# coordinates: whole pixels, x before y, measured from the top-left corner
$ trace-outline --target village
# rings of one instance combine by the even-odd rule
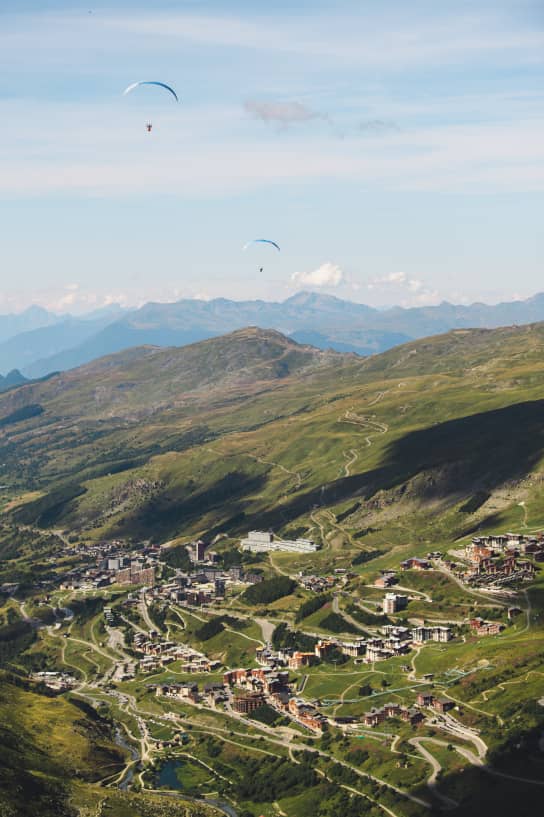
[[[177,671],[187,675],[215,674],[223,668],[223,683],[206,682],[200,690],[197,682],[156,684],[156,695],[227,709],[240,715],[250,716],[264,704],[311,730],[322,731],[329,720],[319,709],[319,702],[303,699],[289,673],[316,667],[334,653],[353,660],[355,664],[372,666],[396,657],[405,656],[427,643],[447,644],[459,638],[458,627],[451,623],[422,623],[410,625],[389,619],[389,623],[370,629],[370,634],[347,638],[333,635],[317,637],[312,649],[274,648],[269,642],[255,648],[256,668],[225,669],[220,660],[208,658],[204,651],[165,636],[156,629],[136,629],[131,638],[132,659],[120,662],[112,674],[112,680],[118,683],[164,671],[176,662]],[[120,539],[87,548],[83,565],[72,569],[64,576],[59,589],[86,593],[99,591],[111,586],[131,588],[119,606],[104,608],[105,622],[108,628],[130,625],[135,614],[153,604],[176,604],[180,608],[210,610],[247,586],[263,581],[262,572],[240,565],[223,568],[217,553],[198,540],[185,546],[191,569],[170,568],[165,577],[164,560],[168,551],[158,546],[142,545],[135,553]],[[540,561],[544,552],[544,537],[505,534],[500,536],[474,537],[463,553],[470,567],[461,567],[438,551],[429,552],[424,558],[413,556],[400,561],[398,570],[381,570],[373,585],[386,591],[379,603],[385,621],[408,609],[409,595],[391,590],[399,581],[399,576],[410,571],[425,572],[444,566],[469,585],[477,576],[490,582],[525,580],[535,570],[531,560]],[[344,568],[336,568],[328,576],[300,571],[296,578],[298,585],[314,594],[340,593],[357,574]],[[284,540],[253,530],[241,544],[242,549],[263,552],[283,549],[302,552],[313,544],[306,540]],[[415,725],[421,720],[419,710],[388,703],[379,709],[373,707],[360,719],[363,724],[372,727],[391,717],[398,717]],[[499,635],[505,624],[475,616],[466,622],[469,632],[477,636]],[[43,672],[33,678],[60,692],[71,688],[75,680],[65,673]],[[447,702],[420,694],[414,705],[447,711]],[[513,618],[519,610],[511,607],[507,617]]]

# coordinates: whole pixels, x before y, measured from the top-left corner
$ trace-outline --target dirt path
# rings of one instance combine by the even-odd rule
[[[378,434],[386,434],[389,430],[389,426],[384,423],[374,420],[364,415],[359,415],[349,410],[339,417],[339,422],[344,422],[353,424],[363,428],[368,428],[375,433],[365,437],[365,441],[369,447],[372,445],[372,438]]]
[[[291,470],[280,464],[273,461],[266,460],[260,457],[246,453],[245,455],[253,459],[262,464],[270,465],[283,471],[283,472],[296,478],[296,487],[299,488],[302,486],[302,478],[300,472],[295,472]]]
[[[245,456],[261,464],[269,465],[282,471],[287,474],[296,478],[296,489],[300,488],[302,485],[302,477],[300,472],[290,470],[279,463],[245,452],[238,452],[235,454],[227,454],[215,448],[207,447],[206,450],[217,456],[225,457],[228,456]]]
[[[382,400],[387,392],[385,391],[381,391],[377,393],[377,394],[368,404],[368,406],[372,406],[376,404]]]
[[[328,537],[330,534],[325,533],[325,528],[318,515],[319,512],[313,511],[310,515],[310,519],[319,529],[322,542],[322,549],[325,550],[326,548],[330,549],[331,547]]]
[[[518,678],[496,684],[496,685],[485,690],[481,694],[482,699],[483,697],[484,702],[488,702],[489,693],[498,688],[505,692],[505,686],[512,685],[522,683],[527,680],[530,675],[533,674],[540,675],[544,677],[544,672],[536,670],[530,670],[525,674]],[[478,702],[478,697],[474,701]]]
[[[415,650],[410,662],[411,670],[407,677],[409,681],[410,680],[417,681],[417,670],[415,664],[415,662],[421,651],[422,647],[418,645]]]
[[[358,679],[343,690],[340,697],[338,705],[337,703],[333,710],[333,717],[336,717],[337,712],[344,703],[345,697],[350,690],[360,685],[360,679]]]
[[[344,451],[343,454],[347,461],[344,466],[344,476],[348,478],[351,474],[351,469],[353,465],[354,465],[358,458],[358,454],[357,450],[352,448],[347,451]]]

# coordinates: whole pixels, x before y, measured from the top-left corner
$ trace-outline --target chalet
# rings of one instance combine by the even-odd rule
[[[288,660],[288,668],[296,670],[306,666],[311,666],[317,663],[319,659],[317,657],[314,652],[307,652],[295,651],[292,656]]]
[[[197,703],[199,699],[198,692],[198,685],[195,683],[188,683],[169,685],[159,685],[156,689],[156,695],[184,700],[189,700],[195,703]]]
[[[416,725],[420,723],[424,720],[424,715],[419,711],[413,708],[406,709],[402,707],[400,714],[401,719],[406,722],[410,723],[412,725]]]
[[[311,729],[318,731],[322,731],[325,727],[327,722],[325,717],[318,712],[315,708],[301,699],[292,696],[288,703],[287,709],[289,713],[303,724]]]
[[[488,622],[478,617],[469,621],[469,625],[471,630],[475,635],[480,636],[497,635],[504,629],[504,625],[499,622]]]
[[[363,716],[363,723],[367,726],[374,727],[384,722],[385,718],[385,713],[383,709],[372,709]]]
[[[431,707],[440,713],[444,713],[453,708],[454,708],[455,704],[453,701],[443,698],[437,698],[433,697]]]
[[[406,571],[411,569],[418,570],[428,570],[432,567],[430,563],[427,559],[423,559],[416,557],[412,557],[406,560],[405,560],[400,563],[400,567],[402,571]]]

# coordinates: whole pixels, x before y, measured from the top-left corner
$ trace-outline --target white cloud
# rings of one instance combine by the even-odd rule
[[[406,307],[430,305],[439,303],[444,299],[444,295],[437,290],[426,285],[424,281],[410,276],[402,270],[368,280],[366,286],[368,291],[384,295],[389,302],[393,298],[398,305]]]
[[[306,272],[294,272],[291,276],[291,281],[297,284],[319,287],[336,287],[344,282],[344,274],[339,266],[331,262],[328,262],[323,264],[315,270]]]

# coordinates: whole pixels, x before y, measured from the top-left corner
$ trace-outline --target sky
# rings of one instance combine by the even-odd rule
[[[19,311],[36,302],[56,311],[80,313],[111,303],[133,306],[151,300],[171,301],[186,297],[282,300],[308,289],[376,306],[509,301],[544,290],[544,7],[541,0],[337,0],[277,0],[273,3],[219,0],[88,0],[2,0],[0,7],[0,222],[2,234],[0,313]],[[123,90],[138,79],[171,83],[181,97],[179,106],[163,89],[143,87],[124,97]],[[281,244],[281,253],[266,245],[243,246],[253,238],[269,238]]]

